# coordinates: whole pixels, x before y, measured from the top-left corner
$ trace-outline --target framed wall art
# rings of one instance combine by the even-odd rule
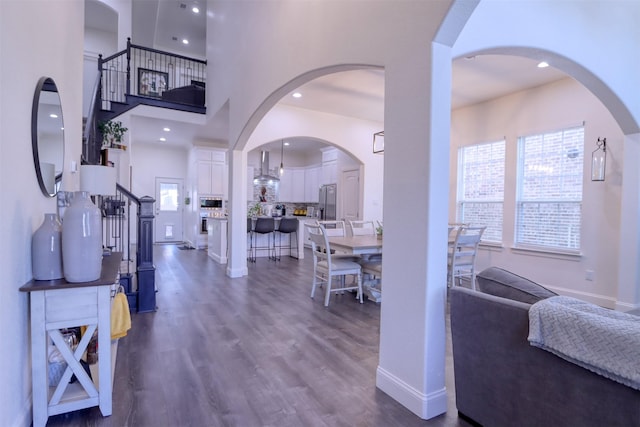
[[[160,98],[163,92],[167,89],[168,75],[169,73],[142,68],[138,68],[138,95],[144,96]]]

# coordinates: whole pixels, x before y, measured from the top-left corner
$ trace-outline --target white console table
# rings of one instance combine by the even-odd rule
[[[111,347],[110,321],[111,313],[111,288],[118,280],[118,275],[122,253],[113,253],[103,258],[101,277],[97,281],[78,283],[69,283],[63,279],[47,281],[39,281],[33,280],[21,287],[20,291],[30,293],[32,363],[33,427],[45,426],[49,416],[95,406],[99,406],[102,416],[108,416],[112,414]],[[57,387],[50,387],[48,383],[48,371],[47,348],[49,338],[53,341],[68,365]],[[96,328],[98,328],[98,389],[79,362]],[[64,342],[60,329],[79,326],[88,326],[75,352]],[[72,384],[68,383],[74,373],[78,381]]]

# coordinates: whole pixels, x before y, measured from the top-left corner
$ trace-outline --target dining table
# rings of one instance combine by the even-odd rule
[[[356,255],[361,255],[382,254],[382,246],[383,240],[377,237],[377,235],[357,235],[355,236],[337,236],[328,238],[331,248],[343,252],[350,253]]]
[[[362,256],[382,254],[383,240],[376,235],[358,235],[354,236],[336,236],[328,238],[331,248],[337,251],[344,253],[352,254],[355,256]],[[363,293],[371,300],[375,302],[381,302],[382,298],[381,281],[379,277],[377,279],[363,282]]]

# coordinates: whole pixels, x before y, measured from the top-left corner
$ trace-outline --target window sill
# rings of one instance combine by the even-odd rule
[[[573,261],[580,261],[583,255],[580,251],[567,251],[547,249],[528,247],[518,246],[520,247],[511,247],[511,252],[517,254],[535,256],[558,259]]]

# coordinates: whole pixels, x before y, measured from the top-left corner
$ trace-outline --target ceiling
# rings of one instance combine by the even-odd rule
[[[538,86],[566,77],[563,73],[551,67],[537,68],[537,61],[521,57],[501,55],[479,55],[474,57],[455,59],[452,65],[452,109],[476,104],[511,93]],[[206,0],[133,0],[133,43],[196,58],[206,58]],[[302,93],[302,98],[293,98],[290,93],[279,102],[287,105],[374,121],[384,122],[384,70],[364,69],[330,74],[306,83],[295,91]],[[226,139],[227,135],[224,120],[203,125],[185,125],[178,122],[169,123],[165,120],[145,118],[133,123],[136,128],[136,140],[147,143],[190,146],[194,140],[207,141],[214,139]],[[306,140],[303,146],[299,141],[290,141],[292,145],[287,150],[306,150],[323,143]],[[193,5],[200,7],[200,13],[195,14],[190,10]],[[280,141],[270,143],[274,149],[280,149]],[[162,132],[163,127],[171,127],[171,133]],[[160,136],[166,136],[167,142],[159,142]],[[188,46],[182,43],[183,38],[190,40]]]

